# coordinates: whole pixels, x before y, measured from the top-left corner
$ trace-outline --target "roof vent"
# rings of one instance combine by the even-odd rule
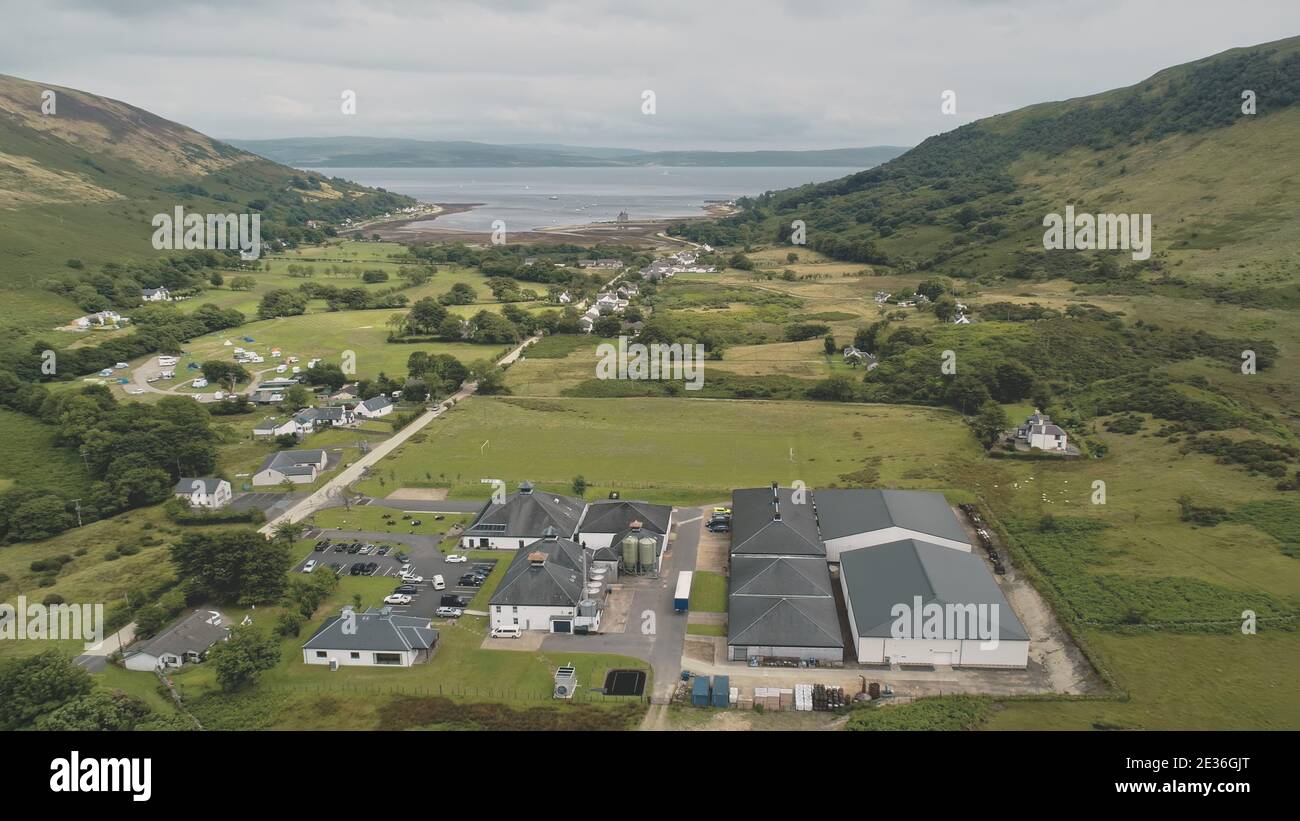
[[[631,530],[638,531],[643,528],[643,523],[639,520],[634,520],[629,523],[629,527]]]
[[[531,494],[534,488],[533,484],[529,481],[525,480],[519,484],[519,492],[523,494]]]
[[[540,567],[544,565],[546,558],[546,554],[542,551],[534,551],[528,554],[528,559],[532,567]]]
[[[773,521],[781,521],[782,518],[779,506],[779,502],[774,502],[773,508],[774,510],[773,517]]]
[[[553,526],[547,526],[543,533],[543,541],[558,541],[558,533]]]

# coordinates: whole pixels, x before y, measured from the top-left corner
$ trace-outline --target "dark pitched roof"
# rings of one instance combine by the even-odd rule
[[[1006,640],[1027,641],[1028,635],[984,563],[977,555],[913,539],[906,539],[881,545],[850,550],[841,554],[841,573],[859,636],[890,637],[894,619],[891,609],[900,603],[912,607],[914,597],[920,596],[923,604],[998,605],[999,638]]]
[[[728,644],[747,646],[814,647],[844,647],[834,600],[830,597],[806,598],[794,598],[763,596],[733,596],[729,598],[728,619],[729,625]]]
[[[391,406],[393,404],[387,396],[382,394],[379,396],[373,397],[361,403],[368,411],[377,411],[385,407]]]
[[[740,556],[732,558],[730,578],[730,596],[746,595],[800,597],[808,596],[825,597],[833,596],[827,562],[821,557],[794,558],[778,557],[751,557]]]
[[[574,533],[585,503],[575,498],[522,489],[508,498],[504,504],[496,504],[490,501],[482,508],[474,521],[463,533],[468,536],[484,536],[540,538],[548,527],[552,527],[563,536],[570,536]]]
[[[219,611],[197,610],[188,616],[176,622],[164,631],[146,641],[132,645],[125,655],[145,654],[156,657],[166,654],[180,655],[187,652],[203,652],[218,642],[226,639],[229,634],[229,628]]]
[[[215,493],[223,480],[219,478],[199,478],[181,477],[174,488],[174,493],[180,493],[191,494],[195,491],[194,483],[198,482],[202,484],[202,491],[207,494],[211,494]]]
[[[936,492],[868,489],[831,489],[813,491],[812,495],[822,538],[828,540],[858,533],[866,533],[895,526],[922,533],[968,544],[970,539],[960,525],[943,495]]]
[[[414,649],[430,649],[436,644],[439,634],[428,619],[388,614],[380,610],[370,609],[353,618],[354,632],[344,631],[342,616],[335,616],[328,618],[304,645],[304,649],[373,651],[380,652],[402,652]]]
[[[806,500],[798,505],[793,502],[793,489],[764,487],[734,490],[732,498],[732,528],[731,553],[757,555],[805,555],[824,556],[826,552],[818,531],[812,505]]]
[[[259,467],[258,472],[273,468],[279,472],[287,474],[298,474],[309,473],[312,465],[318,465],[323,461],[327,461],[324,451],[319,449],[311,450],[288,450],[270,454]]]
[[[588,505],[583,515],[579,528],[580,532],[603,533],[619,533],[627,531],[632,522],[641,521],[643,529],[652,531],[657,534],[666,534],[673,507],[632,500],[599,500]]]
[[[582,573],[582,548],[569,539],[547,538],[519,551],[490,600],[490,605],[573,606],[585,597]],[[536,561],[541,556],[544,560]]]

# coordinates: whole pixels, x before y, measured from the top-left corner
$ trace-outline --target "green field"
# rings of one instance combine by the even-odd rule
[[[372,495],[384,495],[397,487],[451,487],[454,498],[483,498],[482,478],[501,478],[511,486],[528,479],[545,488],[570,494],[572,478],[584,475],[592,498],[616,489],[632,497],[675,504],[696,504],[729,497],[733,488],[803,480],[809,487],[882,483],[900,487],[956,488],[948,482],[953,460],[975,458],[978,448],[956,416],[943,411],[904,407],[677,399],[544,399],[475,397],[462,402],[375,467],[357,489]]]

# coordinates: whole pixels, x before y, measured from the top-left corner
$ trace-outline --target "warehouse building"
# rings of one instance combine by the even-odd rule
[[[934,492],[869,489],[828,489],[812,491],[819,532],[828,561],[838,562],[843,552],[859,548],[887,544],[906,539],[917,539],[967,553],[972,549],[969,539],[944,496]]]
[[[1026,668],[1028,661],[1029,636],[979,556],[917,539],[907,539],[844,551],[840,556],[840,582],[858,662],[866,664]]]

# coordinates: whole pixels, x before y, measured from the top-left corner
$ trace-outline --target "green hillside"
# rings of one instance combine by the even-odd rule
[[[366,217],[413,203],[409,199],[337,179],[298,171],[243,151],[130,105],[87,93],[0,75],[0,286],[7,294],[0,302],[0,326],[7,341],[66,322],[85,308],[51,291],[58,282],[108,263],[155,262],[169,253],[152,248],[152,215],[179,207],[202,213],[261,213],[263,243],[282,241],[290,245],[318,234],[305,228],[308,219],[332,222]],[[48,89],[56,93],[54,113],[42,113],[42,93]]]

